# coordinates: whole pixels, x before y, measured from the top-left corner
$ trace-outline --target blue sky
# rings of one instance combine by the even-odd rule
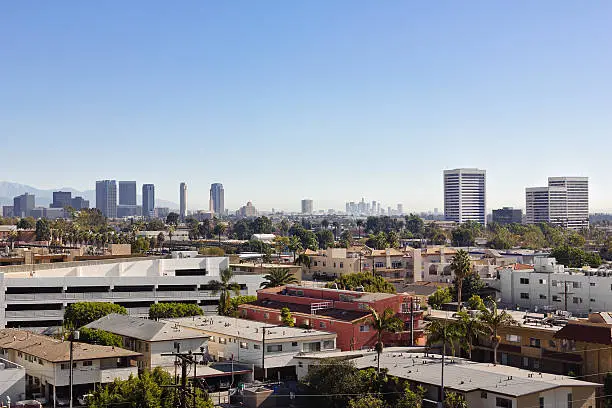
[[[476,166],[488,170],[488,208],[504,205],[524,206],[524,187],[545,185],[548,176],[578,175],[591,177],[591,210],[612,210],[609,176],[612,163],[607,157],[612,147],[612,1],[438,1],[434,2],[341,0],[275,1],[70,1],[38,2],[26,0],[0,3],[0,135],[4,153],[0,165],[0,179],[49,188],[61,186],[89,189],[101,178],[129,179],[155,183],[158,197],[178,201],[178,182],[188,182],[191,208],[207,207],[210,182],[223,182],[228,206],[234,209],[251,199],[258,208],[298,209],[300,198],[313,198],[316,209],[343,208],[345,201],[365,198],[393,206],[400,201],[406,210],[442,209],[442,169]]]

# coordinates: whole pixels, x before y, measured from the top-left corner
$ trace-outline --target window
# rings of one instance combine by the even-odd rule
[[[496,397],[496,407],[503,408],[512,408],[512,400],[504,398],[498,397]]]
[[[43,365],[44,365],[43,360],[39,358],[38,359],[38,364]]]
[[[298,342],[292,342],[292,347],[297,347],[298,346]]]
[[[554,280],[551,281],[551,286],[555,287],[558,286],[558,281]]]
[[[510,342],[514,342],[517,343],[521,341],[521,336],[518,335],[508,334],[506,336],[506,341]]]
[[[540,361],[538,359],[534,359],[533,362],[533,366],[534,370],[539,370],[540,366]]]
[[[323,349],[327,350],[334,349],[335,347],[334,340],[325,340],[323,343]]]
[[[520,293],[520,298],[523,299],[529,299],[529,293]]]
[[[304,294],[303,290],[297,290],[297,296],[304,296]]]
[[[302,361],[298,362],[298,367],[301,368],[303,367],[303,363],[301,362]]]
[[[325,267],[326,266],[326,262],[322,262],[322,266]]]
[[[248,343],[246,342],[240,342],[240,348],[243,349],[248,349]]]
[[[85,360],[87,361],[83,361],[82,365],[84,366],[82,367],[91,367],[93,364],[94,363],[90,360]]]
[[[567,408],[572,408],[573,406],[573,398],[572,393],[568,393],[567,396]]]
[[[592,303],[596,302],[596,299],[595,298],[591,298],[590,301]]]
[[[541,346],[541,344],[540,339],[536,338],[530,338],[530,347],[540,348]]]
[[[317,341],[318,342],[304,343],[302,345],[302,351],[305,352],[316,352],[321,351],[321,343]]]
[[[302,324],[306,326],[310,326],[310,324],[309,319],[304,319],[302,323]]]
[[[318,262],[316,261],[314,261],[314,266],[318,266]]]
[[[227,338],[221,338],[220,336],[218,343],[219,341],[219,344],[227,344]]]
[[[361,332],[369,332],[370,330],[369,325],[360,325],[359,330]]]
[[[209,341],[211,342],[215,342],[215,336],[210,336]]]
[[[339,264],[340,268],[343,268],[343,262],[340,262]]]
[[[268,312],[264,312],[264,319],[269,319],[269,314]]]
[[[582,303],[582,298],[578,297],[573,297],[573,302],[574,304],[578,304]]]
[[[276,352],[282,352],[282,345],[269,345],[266,347],[266,351],[269,353]]]
[[[552,348],[556,348],[556,342],[553,340],[549,340],[549,347]]]
[[[481,391],[481,398],[483,399],[487,399],[487,392],[483,391]]]
[[[382,268],[384,267],[384,263],[379,261],[378,261],[376,262],[375,263],[375,268]]]
[[[69,368],[69,363],[61,363],[60,365],[60,369],[63,370],[68,370]]]
[[[527,285],[529,284],[529,279],[527,278],[520,278],[520,284],[524,284]]]
[[[596,283],[594,282],[590,282],[590,286],[592,287],[596,286]]]
[[[333,264],[334,269],[335,268],[337,267],[336,262],[333,263]]]
[[[261,345],[255,344],[253,345],[253,349],[258,350],[262,347],[259,346]]]
[[[319,323],[319,327],[322,328],[326,328],[326,323],[322,321],[320,322]]]
[[[539,408],[544,408],[545,404],[544,401],[544,397],[539,397]]]
[[[560,296],[554,295],[553,294],[552,299],[555,302],[561,302]]]
[[[540,294],[539,297],[539,299],[544,300],[548,299],[547,298],[547,296],[543,294]]]
[[[547,283],[546,279],[539,279],[539,284],[545,284]]]
[[[576,289],[576,288],[580,288],[582,287],[582,283],[580,282],[572,282],[572,287]]]
[[[523,367],[529,367],[529,358],[527,357],[523,357],[522,361],[523,365]]]

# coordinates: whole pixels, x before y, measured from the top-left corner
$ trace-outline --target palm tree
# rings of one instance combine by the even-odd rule
[[[324,229],[328,229],[329,225],[329,221],[327,219],[323,219],[321,223],[321,225]]]
[[[386,333],[394,333],[402,329],[403,323],[398,317],[396,317],[392,309],[390,308],[385,309],[383,313],[379,314],[375,309],[368,307],[372,315],[369,324],[377,331],[376,337],[377,341],[375,347],[378,356],[377,359],[377,372],[380,373],[380,359],[384,346],[382,340],[383,335]]]
[[[479,316],[479,318],[483,326],[486,333],[490,335],[491,343],[492,341],[493,351],[494,365],[497,365],[497,350],[500,343],[500,337],[498,334],[499,330],[508,327],[520,325],[511,315],[504,310],[498,313],[497,304],[493,302],[491,310],[487,309],[484,309]]]
[[[297,259],[294,262],[295,265],[301,265],[306,266],[310,271],[311,265],[311,258],[307,255],[303,253],[299,255],[298,255]]]
[[[451,263],[450,267],[453,272],[455,276],[457,287],[457,300],[458,304],[457,309],[459,311],[461,310],[462,298],[462,287],[464,278],[468,276],[473,273],[472,265],[470,260],[469,255],[465,250],[458,250]]]
[[[451,352],[454,357],[455,351],[454,343],[461,335],[458,324],[455,322],[450,322],[446,319],[437,319],[430,321],[426,328],[427,338],[427,345],[430,346],[437,343],[442,343],[442,355],[445,356],[447,344],[451,347]]]
[[[484,333],[484,327],[481,320],[472,316],[468,313],[464,311],[458,312],[458,319],[456,323],[461,334],[461,338],[462,342],[467,349],[468,353],[468,358],[472,360],[473,341],[480,335]]]
[[[295,264],[296,261],[296,253],[302,250],[303,248],[301,241],[297,236],[292,236],[289,238],[289,242],[288,247],[291,252],[292,250],[293,256],[293,260]]]
[[[220,315],[227,315],[230,304],[231,295],[233,292],[236,296],[240,295],[240,284],[231,281],[234,276],[233,272],[229,269],[225,269],[220,272],[220,280],[213,280],[208,283],[212,289],[212,293],[215,294],[220,293],[218,311]]]
[[[270,288],[282,286],[289,284],[299,283],[298,281],[288,268],[281,268],[279,269],[275,269],[269,270],[268,274],[264,276],[265,282],[262,282],[260,286],[262,288]]]
[[[358,228],[359,234],[358,232],[359,238],[360,240],[361,238],[361,228],[363,225],[363,220],[360,219],[356,221],[356,224]]]
[[[340,224],[338,221],[334,221],[332,224],[333,228],[334,238],[335,242],[337,240],[337,236],[340,228]]]
[[[221,246],[221,236],[223,233],[227,228],[227,227],[225,224],[221,223],[217,223],[214,228],[214,233],[219,236],[218,237],[219,247]]]

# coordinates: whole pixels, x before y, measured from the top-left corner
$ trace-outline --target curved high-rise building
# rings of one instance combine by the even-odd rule
[[[185,182],[181,182],[183,183],[180,183],[180,210],[179,208],[180,214],[180,220],[184,220],[186,216],[187,198],[187,187]]]
[[[142,189],[142,215],[146,218],[153,218],[155,215],[155,201],[154,184],[143,184]]]
[[[222,183],[212,183],[210,190],[210,206],[211,206],[210,210],[216,214],[223,215],[225,214],[224,199],[224,189]]]

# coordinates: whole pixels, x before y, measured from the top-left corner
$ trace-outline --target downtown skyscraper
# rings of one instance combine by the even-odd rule
[[[225,215],[224,198],[224,189],[222,183],[212,183],[210,190],[210,209],[213,213],[221,215]]]
[[[148,219],[155,217],[155,190],[153,184],[143,184],[142,189],[142,216]]]
[[[179,207],[179,212],[180,218],[181,220],[185,220],[186,215],[187,203],[187,186],[185,182],[181,182],[183,183],[180,183],[179,194],[179,202],[180,200]]]
[[[96,207],[106,218],[117,218],[117,186],[115,180],[104,180],[96,182]]]
[[[484,225],[486,224],[486,171],[473,168],[458,168],[460,169],[444,170],[444,212],[446,220],[462,223],[468,221],[474,221]]]
[[[136,181],[119,181],[119,205],[132,206],[137,206],[137,193],[136,195],[137,188]]]

